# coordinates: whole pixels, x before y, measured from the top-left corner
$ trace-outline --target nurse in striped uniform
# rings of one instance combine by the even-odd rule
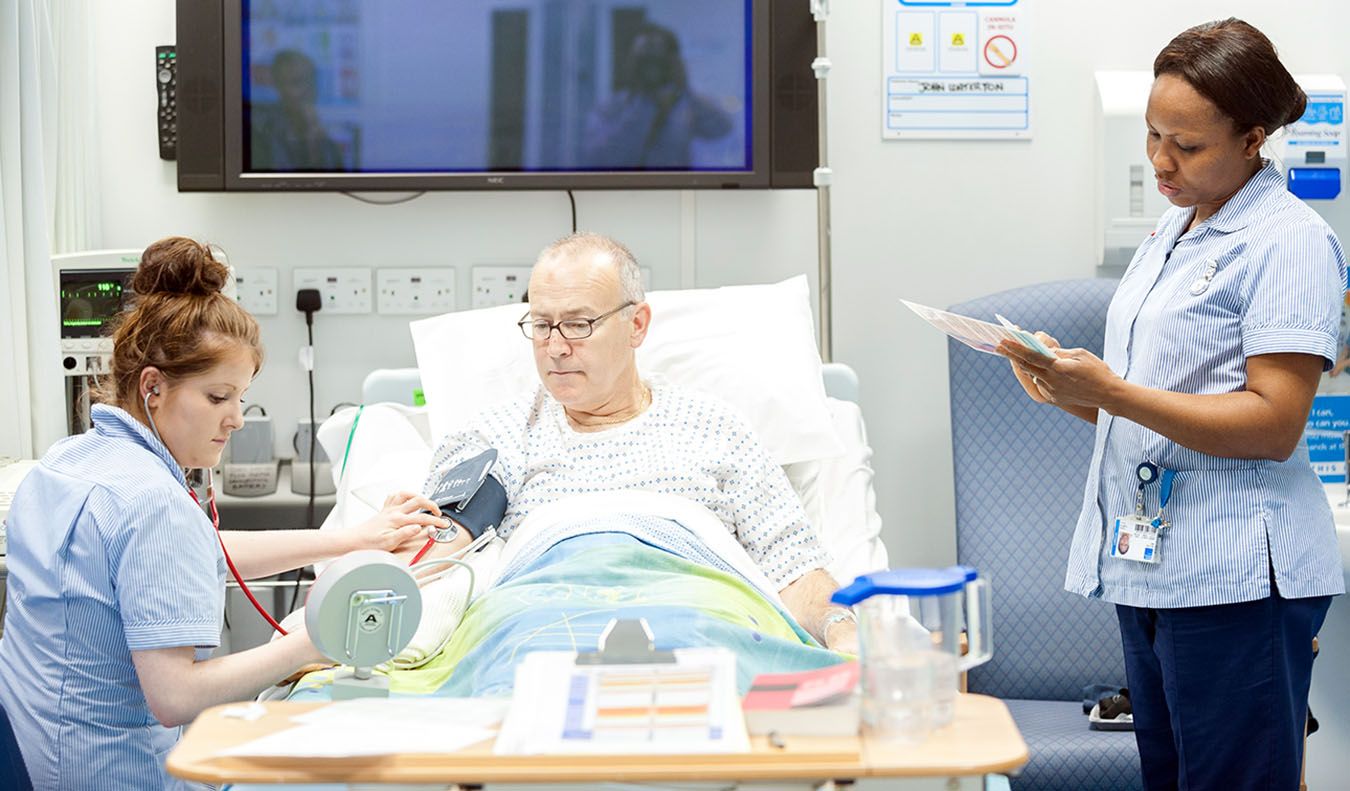
[[[424,536],[432,517],[411,512],[436,506],[421,496],[395,495],[377,517],[350,530],[217,532],[187,490],[183,468],[209,468],[218,463],[227,438],[242,424],[241,400],[263,359],[257,324],[237,303],[220,293],[230,274],[204,247],[189,239],[169,238],[148,247],[134,276],[135,306],[118,327],[107,402],[92,407],[93,429],[55,444],[17,490],[8,519],[8,607],[0,652],[0,702],[12,723],[34,788],[43,789],[137,790],[184,787],[165,772],[165,757],[185,724],[210,705],[249,698],[310,662],[323,661],[303,631],[233,655],[207,658],[221,636],[225,568],[222,539],[244,578],[268,576],[357,548],[397,549]]]
[[[1068,591],[1113,602],[1118,612],[1145,784],[1148,789],[1297,789],[1299,782],[1313,643],[1333,596],[1345,592],[1333,518],[1301,437],[1320,375],[1335,362],[1346,265],[1339,241],[1318,215],[1288,192],[1279,171],[1259,153],[1268,135],[1301,117],[1307,100],[1263,34],[1244,22],[1232,19],[1193,27],[1174,38],[1154,61],[1155,79],[1146,110],[1147,148],[1160,190],[1172,204],[1126,270],[1108,313],[1103,360],[1082,349],[1061,349],[1049,335],[1040,336],[1058,355],[1053,361],[1004,344],[1016,375],[1030,397],[1096,424],[1095,450],[1065,579]]]

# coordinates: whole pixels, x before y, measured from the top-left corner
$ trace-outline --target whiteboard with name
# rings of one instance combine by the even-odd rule
[[[1031,90],[1029,73],[1030,53],[1028,0],[986,0],[982,2],[944,2],[921,0],[882,0],[883,55],[882,130],[883,139],[1031,139]]]

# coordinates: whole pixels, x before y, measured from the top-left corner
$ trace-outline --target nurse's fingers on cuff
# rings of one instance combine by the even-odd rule
[[[428,513],[420,510],[405,515],[401,521],[405,524],[417,524],[432,525],[438,527],[445,527],[446,519],[438,514]]]
[[[417,496],[415,493],[407,491],[397,491],[386,498],[385,507],[398,506],[403,506],[411,499]]]
[[[435,514],[440,512],[434,502],[424,496],[407,493],[407,499],[398,506],[400,511],[404,513],[411,513],[422,510],[432,510]]]

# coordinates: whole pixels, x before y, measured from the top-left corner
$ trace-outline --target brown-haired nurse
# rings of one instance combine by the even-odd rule
[[[1346,267],[1340,242],[1318,215],[1289,192],[1277,167],[1260,154],[1269,134],[1302,117],[1307,99],[1262,32],[1240,20],[1202,24],[1177,35],[1157,56],[1146,114],[1148,151],[1160,191],[1172,204],[1126,270],[1108,312],[1103,358],[1041,338],[1057,352],[1054,360],[1003,347],[1027,396],[1096,424],[1096,444],[1066,577],[1067,590],[1116,604],[1145,786],[1149,789],[1298,789],[1313,643],[1333,596],[1345,591],[1333,517],[1301,437],[1320,375],[1336,361]],[[1136,497],[1144,480],[1143,528],[1131,539],[1131,557],[1112,556],[1107,536],[1136,526]]]
[[[308,663],[323,660],[302,630],[238,654],[206,658],[219,641],[224,603],[225,546],[244,579],[267,576],[360,548],[396,550],[425,536],[426,525],[441,525],[431,501],[409,494],[394,495],[379,514],[358,527],[335,531],[217,531],[187,490],[184,469],[215,466],[231,433],[242,425],[242,398],[263,361],[258,325],[239,305],[221,293],[230,273],[204,246],[186,238],[168,238],[146,248],[133,281],[135,303],[116,328],[111,380],[92,412],[93,429],[55,444],[17,490],[8,520],[8,607],[0,650],[0,701],[11,722],[35,788],[160,789],[179,785],[165,773],[164,757],[178,739],[180,727],[210,705],[249,698]]]

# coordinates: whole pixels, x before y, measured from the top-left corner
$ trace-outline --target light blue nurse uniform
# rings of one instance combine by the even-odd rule
[[[165,446],[146,427],[120,408],[95,404],[91,431],[57,442],[21,484],[8,517],[7,610],[0,646],[0,700],[11,721],[35,789],[144,790],[193,787],[166,775],[164,758],[180,737],[180,729],[161,726],[150,712],[132,661],[132,651],[195,646],[200,660],[220,642],[224,597],[225,559],[211,524],[186,490],[184,475]]]
[[[1102,411],[1098,416],[1094,451],[1064,584],[1069,591],[1132,607],[1175,608],[1246,602],[1270,597],[1272,577],[1280,595],[1289,599],[1341,594],[1345,589],[1334,522],[1323,487],[1311,467],[1305,440],[1286,461],[1216,457],[1185,447],[1145,427]],[[1210,218],[1187,232],[1192,209],[1170,208],[1128,266],[1108,312],[1103,359],[1115,373],[1137,385],[1180,393],[1221,394],[1245,390],[1247,357],[1275,353],[1299,353],[1323,357],[1325,370],[1336,360],[1347,264],[1339,241],[1321,217],[1287,190],[1275,164],[1268,162]],[[1135,513],[1136,468],[1144,460],[1177,472],[1167,515],[1172,525],[1162,532],[1157,565],[1110,558],[1105,537],[1117,516]],[[1154,516],[1159,506],[1159,485],[1145,489],[1146,513]]]

